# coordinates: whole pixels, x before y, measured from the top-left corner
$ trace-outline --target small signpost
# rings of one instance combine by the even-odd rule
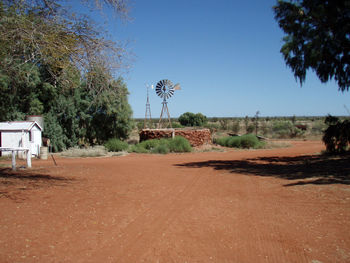
[[[16,169],[16,152],[20,151],[24,151],[26,154],[26,156],[27,168],[31,168],[31,152],[29,148],[24,148],[20,147],[16,148],[2,147],[0,147],[0,151],[11,151],[12,153],[12,170],[15,171]]]

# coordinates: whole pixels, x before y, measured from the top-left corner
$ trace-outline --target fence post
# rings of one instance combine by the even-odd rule
[[[15,171],[16,169],[16,159],[15,152],[16,151],[12,150],[12,170]]]
[[[30,149],[26,151],[27,155],[26,153],[27,157],[27,168],[31,168],[31,150]]]

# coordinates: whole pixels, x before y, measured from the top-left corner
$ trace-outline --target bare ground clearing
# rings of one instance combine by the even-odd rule
[[[259,150],[160,155],[140,155],[132,154],[124,157],[72,159],[57,158],[58,166],[54,166],[52,161],[34,161],[32,170],[13,173],[7,168],[0,168],[0,262],[311,262],[350,262],[350,157],[324,158],[313,154],[325,149],[320,141],[295,141],[290,148]]]

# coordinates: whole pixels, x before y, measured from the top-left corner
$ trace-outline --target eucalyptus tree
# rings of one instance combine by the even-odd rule
[[[340,91],[348,91],[350,84],[350,25],[350,1],[340,0],[291,0],[289,1],[279,0],[273,8],[277,22],[286,35],[283,39],[284,43],[281,49],[285,62],[293,71],[295,78],[299,80],[301,84],[305,81],[306,75],[308,70],[313,70],[322,82],[327,82],[334,78],[338,85]]]

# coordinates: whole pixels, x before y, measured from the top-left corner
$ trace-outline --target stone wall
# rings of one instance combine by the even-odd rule
[[[209,129],[143,129],[139,134],[140,138],[140,142],[151,139],[170,138],[174,136],[180,136],[184,137],[189,141],[191,145],[195,147],[198,146],[202,146],[200,145],[211,143],[211,133]]]

